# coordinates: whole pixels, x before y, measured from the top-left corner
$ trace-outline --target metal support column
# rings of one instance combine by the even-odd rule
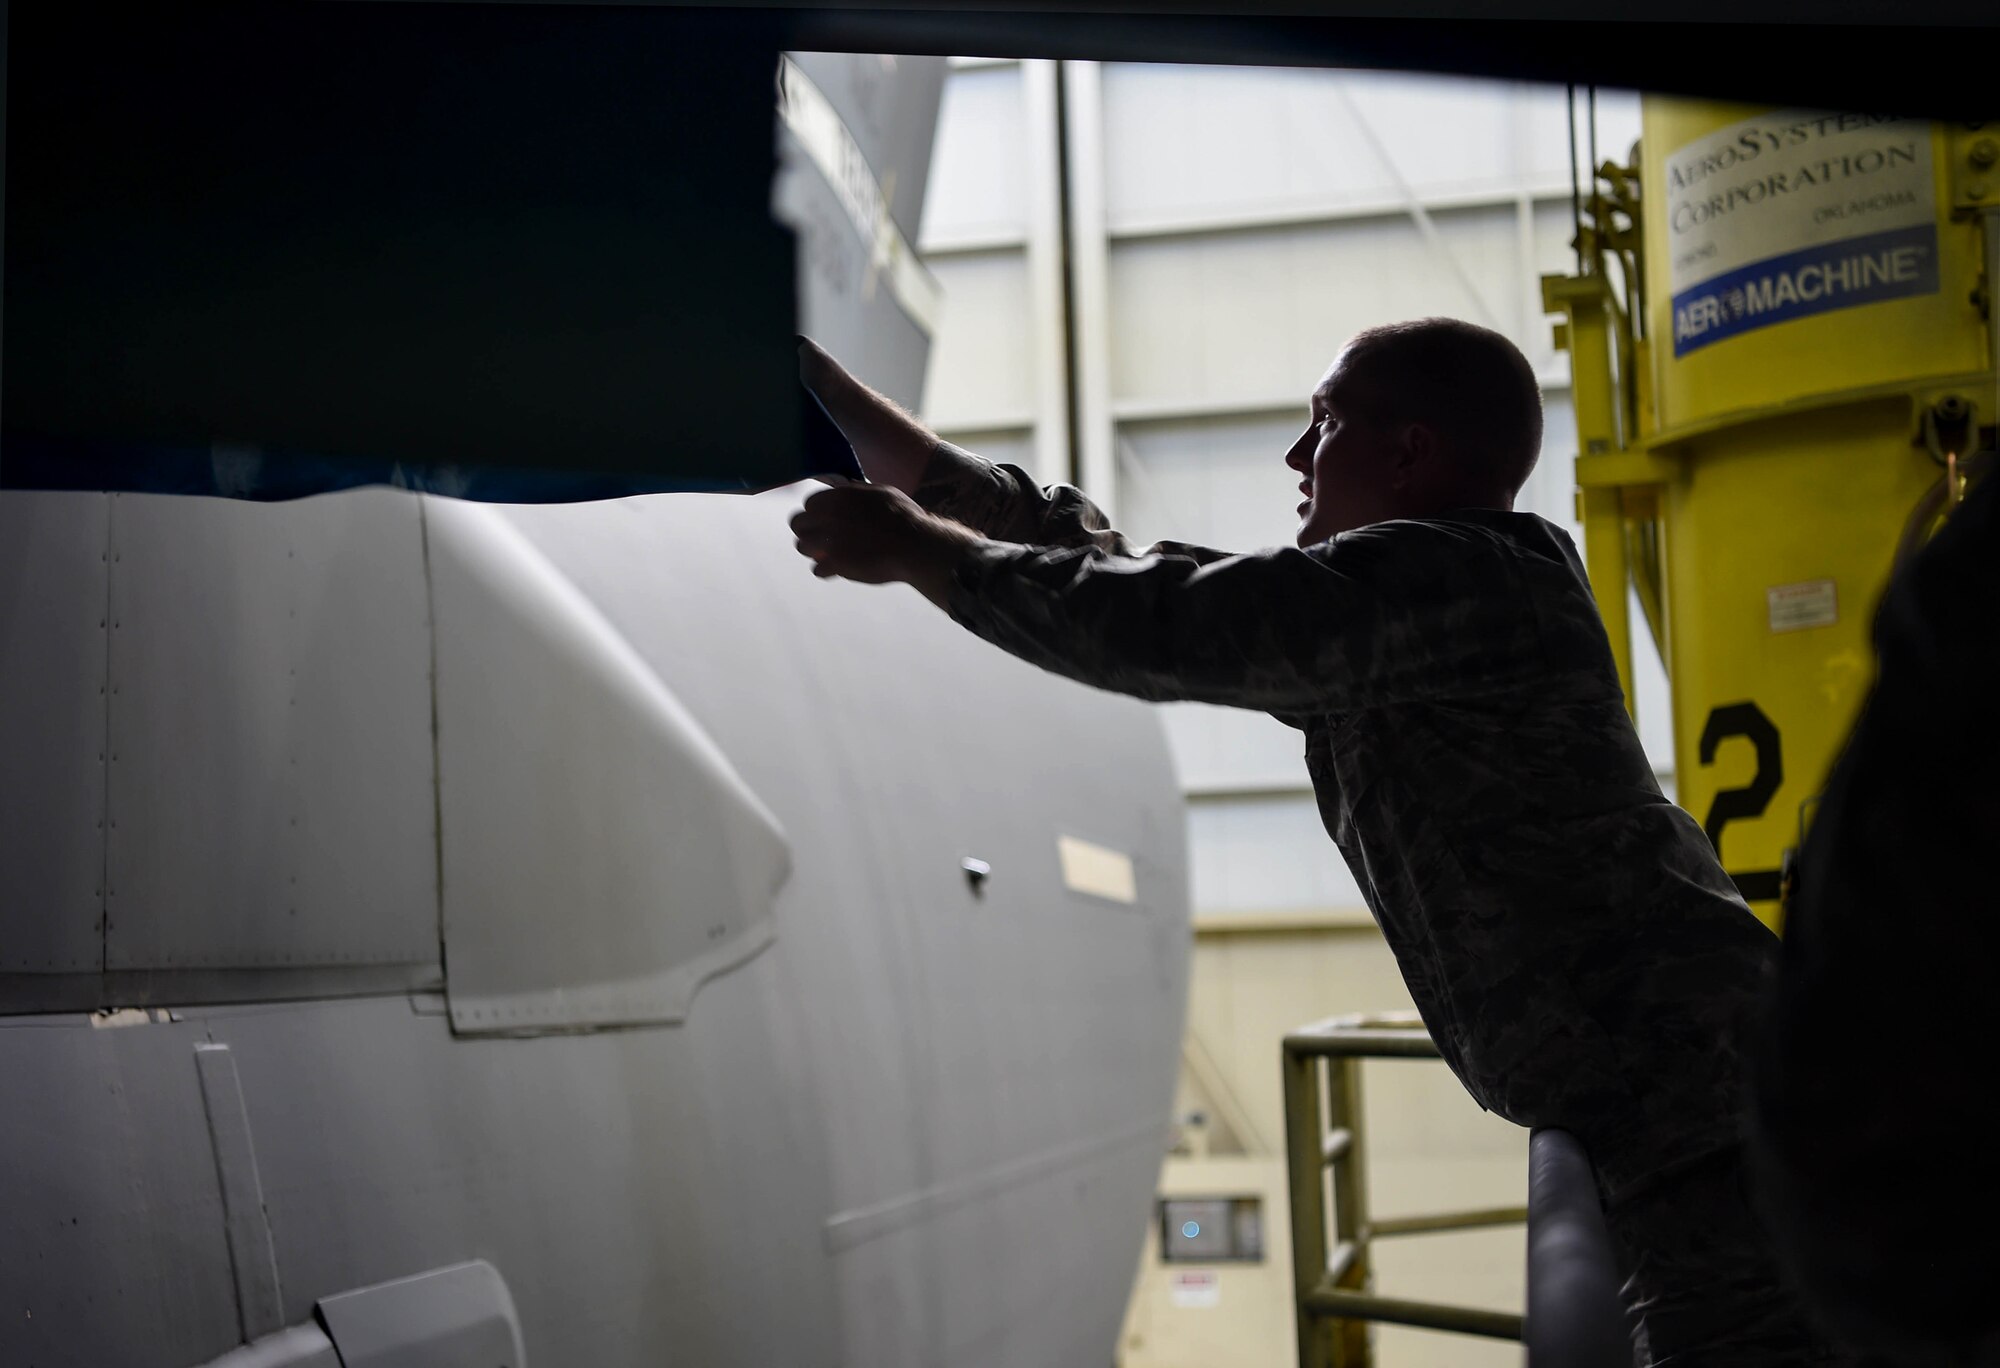
[[[1116,522],[1118,514],[1114,433],[1110,385],[1110,324],[1103,104],[1100,63],[1088,61],[1064,61],[1061,66],[1067,156],[1072,320],[1076,347],[1074,402],[1077,416],[1077,464],[1080,486]]]
[[[1602,276],[1546,276],[1542,281],[1544,308],[1566,316],[1561,338],[1571,357],[1573,402],[1580,443],[1579,461],[1610,455],[1622,448],[1618,417],[1620,402],[1610,358],[1611,335],[1606,288]],[[1621,495],[1617,487],[1589,486],[1580,489],[1578,516],[1584,527],[1586,567],[1610,643],[1630,714],[1637,716],[1628,589],[1630,574]]]
[[[1283,1088],[1295,1299],[1301,1306],[1327,1275],[1329,1267],[1325,1210],[1326,1197],[1319,1078],[1324,1065],[1320,1058],[1287,1050],[1283,1059]],[[1297,1318],[1298,1368],[1317,1368],[1331,1361],[1328,1324],[1318,1318],[1301,1314]]]

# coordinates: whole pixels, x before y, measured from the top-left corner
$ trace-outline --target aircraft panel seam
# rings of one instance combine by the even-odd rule
[[[838,1253],[965,1203],[999,1193],[1149,1139],[1167,1146],[1167,1128],[1165,1122],[1153,1120],[1079,1141],[1054,1146],[988,1168],[965,1179],[929,1187],[875,1204],[838,1213],[828,1218],[823,1229],[828,1251]]]

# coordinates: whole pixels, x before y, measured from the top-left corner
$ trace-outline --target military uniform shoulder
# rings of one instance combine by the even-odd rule
[[[1574,544],[1566,531],[1536,514],[1485,509],[1467,509],[1423,519],[1392,520],[1368,525],[1336,536],[1326,545],[1350,551],[1372,550],[1385,555],[1429,555],[1441,559],[1478,558],[1493,554],[1524,556],[1572,564],[1578,559]]]

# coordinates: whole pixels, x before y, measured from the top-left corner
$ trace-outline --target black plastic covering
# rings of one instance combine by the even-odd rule
[[[1896,1363],[2000,1364],[2000,1302],[1993,1294],[1991,1232],[2000,1222],[2000,1189],[1992,1165],[2000,1112],[1994,1061],[2000,1045],[1993,986],[2000,950],[1992,849],[2000,823],[2000,730],[1993,715],[2000,688],[2000,479],[1983,476],[1938,532],[1894,572],[1872,621],[1878,675],[1810,816],[1776,973],[1749,1054],[1748,1170],[1779,1259],[1810,1310],[1846,1347]]]
[[[1249,6],[1218,0],[998,0],[979,6],[956,0],[887,0],[867,8],[809,0],[789,7],[787,46],[800,49],[1397,70],[1650,91],[1775,106],[1896,111],[1913,117],[1991,121],[1994,103],[1988,82],[1950,79],[1954,53],[1989,50],[2000,13],[1988,0],[1659,0],[1611,6],[1595,0],[1267,0]]]
[[[1995,19],[1979,2],[1708,0],[1608,19],[1587,0],[1437,1],[1413,11],[1295,1],[1251,13],[1202,0],[974,8],[909,0],[885,7],[306,2],[138,6],[47,0],[9,6],[5,278],[0,487],[151,490],[279,499],[371,482],[508,501],[567,500],[671,489],[760,488],[851,465],[823,436],[794,381],[790,337],[798,317],[793,237],[771,219],[776,58],[782,49],[1393,68],[1649,88],[1713,97],[1985,118],[1991,95],[1980,82],[1939,79],[1956,53],[1983,49]]]
[[[1531,1135],[1530,1156],[1527,1300],[1524,1330],[1529,1368],[1630,1368],[1634,1360],[1634,1347],[1619,1297],[1620,1280],[1590,1160],[1581,1143],[1568,1131],[1540,1128]]]
[[[492,500],[572,499],[668,489],[769,487],[813,471],[801,439],[806,402],[796,379],[794,237],[771,217],[778,39],[767,22],[672,9],[337,3],[135,6],[15,5],[9,38],[3,486],[150,490],[283,498],[361,483],[393,483]]]

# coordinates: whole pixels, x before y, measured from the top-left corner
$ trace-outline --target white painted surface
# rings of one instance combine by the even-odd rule
[[[682,704],[599,610],[494,507],[435,499],[427,505],[437,634],[438,766],[444,937],[452,1021],[461,1033],[507,1033],[682,1020],[701,981],[742,962],[771,942],[773,898],[790,871],[789,850],[776,819]]]
[[[816,1220],[909,1206],[918,1195],[962,1191],[1029,1159],[1158,1121],[1171,1083],[1186,942],[1183,829],[1158,725],[1145,706],[1044,675],[964,632],[909,589],[814,580],[791,548],[785,522],[811,485],[750,497],[675,495],[596,506],[513,508],[505,516],[577,586],[712,735],[749,786],[776,811],[794,850],[795,873],[778,894],[774,948],[700,991],[685,1028],[693,1029],[742,982],[771,982],[778,1012],[810,1071],[827,1144],[830,1189]],[[1133,855],[1137,905],[1114,908],[1064,890],[1055,846],[1063,832]],[[920,1221],[854,1247],[854,1277],[925,1261],[932,1237]],[[1090,1152],[1099,1172],[1148,1181],[1140,1149]],[[971,889],[961,862],[971,856],[992,867],[981,891]],[[992,1255],[993,1236],[970,1229],[963,1257]],[[910,1127],[884,1133],[884,1116],[912,1117]],[[994,1308],[966,1308],[983,1325]]]
[[[939,424],[941,436],[996,463],[1015,464],[1033,472],[1037,457],[1032,429],[1026,427],[986,430],[960,430]]]
[[[0,582],[11,590],[0,598],[0,772],[8,776],[0,786],[0,898],[29,913],[10,922],[20,933],[0,948],[0,972],[49,973],[96,972],[102,960],[101,912],[105,831],[107,588],[111,496],[9,491],[0,494]]]
[[[476,1260],[320,1299],[316,1312],[332,1338],[343,1368],[481,1368],[525,1365],[525,1353],[512,1295],[498,1269],[484,1260]]]
[[[1121,510],[1112,401],[1118,389],[1114,369],[1120,344],[1116,313],[1117,290],[1106,237],[1109,219],[1107,184],[1110,163],[1119,155],[1106,136],[1100,63],[1071,61],[1062,68],[1065,115],[1069,122],[1068,155],[1069,235],[1074,373],[1075,451],[1072,464],[1080,482],[1115,521]]]
[[[1160,714],[1177,757],[1184,790],[1196,797],[1218,791],[1281,789],[1303,790],[1309,781],[1301,752],[1301,733],[1265,714],[1198,703],[1162,704]]]
[[[1107,138],[1117,151],[1106,182],[1114,225],[1183,218],[1240,216],[1278,205],[1322,207],[1377,202],[1393,196],[1396,171],[1426,197],[1538,187],[1568,189],[1567,144],[1562,89],[1395,73],[1116,64],[1105,68]],[[1639,131],[1636,99],[1600,95],[1600,152],[1621,156]],[[1373,156],[1355,124],[1357,109],[1395,160],[1393,170]]]
[[[1305,427],[1310,380],[1291,400],[1296,411],[1263,417],[1194,419],[1124,424],[1119,443],[1124,530],[1141,544],[1170,539],[1235,550],[1291,545],[1297,530],[1298,475],[1283,463],[1284,454]]]
[[[430,746],[429,648],[421,536],[413,495],[368,488],[278,504],[154,494],[116,497],[111,527],[109,763],[106,968],[253,968],[436,963],[435,845]]]
[[[950,436],[1004,431],[1009,450],[993,458],[1014,461],[1047,482],[1070,478],[1061,212],[1056,124],[1056,64],[1052,60],[966,64],[957,59],[946,91],[920,245],[950,299],[932,350],[925,416]]]
[[[1068,383],[1065,342],[1070,322],[1064,300],[1063,210],[1060,192],[1061,160],[1058,132],[1058,64],[1046,59],[1022,63],[1026,153],[1029,174],[1026,209],[1027,246],[1036,404],[1034,435],[1036,473],[1045,484],[1071,479],[1068,420]]]
[[[943,428],[996,427],[1031,421],[1037,407],[1031,345],[1033,325],[1025,259],[1017,249],[938,258],[932,264],[949,302],[933,346],[926,389],[926,417]]]
[[[1119,399],[1298,395],[1303,400],[1347,338],[1366,326],[1433,314],[1468,316],[1479,307],[1406,219],[1386,216],[1343,223],[1264,228],[1192,239],[1164,238],[1117,244],[1111,254],[1112,390]],[[1515,269],[1513,215],[1502,208],[1443,210],[1433,216],[1441,237],[1476,279]],[[1480,298],[1497,302],[1507,297],[1499,283],[1481,285]]]
[[[926,200],[921,247],[969,239],[1020,237],[1026,233],[1027,177],[1031,154],[1026,140],[1022,66],[1018,65],[953,69],[947,81],[933,157],[930,188]]]
[[[1192,867],[1193,901],[1203,914],[1223,919],[1291,912],[1338,912],[1363,923],[1368,915],[1353,876],[1326,834],[1310,791],[1298,795],[1191,802],[1189,812],[1190,840],[1200,857]],[[1346,1009],[1331,1001],[1319,1016]]]

